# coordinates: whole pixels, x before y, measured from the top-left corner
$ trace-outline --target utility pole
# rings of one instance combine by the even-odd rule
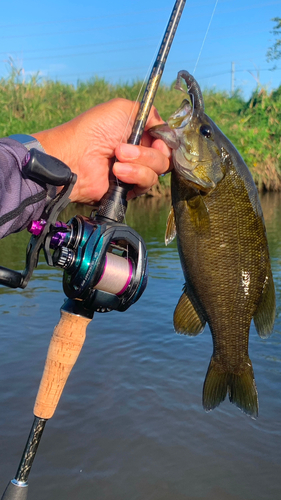
[[[231,65],[231,94],[233,97],[235,90],[235,62],[232,62]]]

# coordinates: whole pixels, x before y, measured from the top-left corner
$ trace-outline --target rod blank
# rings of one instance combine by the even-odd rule
[[[177,0],[175,4],[172,12],[164,35],[155,61],[149,77],[136,119],[133,126],[132,132],[128,140],[129,144],[139,145],[149,114],[163,73],[166,61],[175,35],[186,1],[187,0]]]

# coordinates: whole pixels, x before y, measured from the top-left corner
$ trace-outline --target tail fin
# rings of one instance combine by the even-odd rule
[[[258,417],[258,398],[252,365],[249,357],[243,368],[245,367],[244,371],[239,375],[229,372],[222,371],[222,366],[218,363],[217,363],[212,356],[204,384],[203,393],[203,406],[206,411],[210,411],[219,405],[225,398],[228,392],[230,402],[235,404],[244,412],[253,418]]]

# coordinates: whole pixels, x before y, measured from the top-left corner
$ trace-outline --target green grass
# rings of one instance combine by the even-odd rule
[[[205,94],[206,110],[207,114],[211,117],[238,149],[251,171],[254,179],[259,189],[274,190],[281,190],[281,180],[280,176],[281,170],[281,126],[280,122],[281,102],[281,87],[275,91],[270,93],[265,88],[257,88],[248,101],[244,101],[238,93],[233,97],[220,93],[213,93],[208,90]]]
[[[57,81],[41,81],[35,76],[29,82],[22,81],[21,72],[13,68],[9,79],[0,79],[0,136],[5,136],[16,133],[31,133],[53,127],[67,121],[91,107],[116,97],[122,97],[133,100],[137,98],[141,85],[138,81],[128,84],[111,85],[103,79],[94,78],[86,82],[78,82],[77,87]],[[211,117],[238,149],[249,167],[259,189],[274,190],[281,190],[281,182],[280,178],[281,168],[281,125],[279,120],[281,109],[281,85],[276,91],[269,93],[265,88],[257,88],[249,100],[245,101],[238,91],[232,98],[225,92],[217,92],[206,89],[204,94],[206,113]],[[181,103],[182,95],[171,87],[160,85],[155,101],[155,105],[163,118],[167,119]],[[168,178],[162,178],[161,182],[165,184]]]

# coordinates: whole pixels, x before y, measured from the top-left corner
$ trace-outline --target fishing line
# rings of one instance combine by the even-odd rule
[[[128,139],[128,144],[139,145],[147,122],[148,117],[152,107],[153,101],[161,79],[167,58],[186,0],[176,0],[169,20],[151,70],[144,92],[137,115],[134,122],[130,136]],[[100,202],[97,214],[103,217],[105,213],[107,218],[111,218],[117,222],[123,222],[125,216],[127,204],[126,200],[128,191],[133,189],[133,185],[116,180],[115,174],[114,179],[110,184],[109,189]],[[127,130],[132,115],[132,111],[130,115],[120,141],[122,141]],[[112,169],[110,173],[112,178]]]
[[[158,52],[160,47],[161,41],[163,38],[165,31],[164,29],[162,36],[161,34],[161,37],[160,42],[157,47],[152,57],[146,73],[144,78],[140,89],[136,99],[132,110],[130,115],[122,137],[120,141],[120,144],[123,140],[129,125],[131,119],[135,109],[139,101],[139,98],[142,92],[144,86],[147,80],[152,67],[155,60],[155,58]]]
[[[216,0],[216,2],[210,19],[209,24],[207,28],[205,36],[203,40],[195,66],[193,71],[193,75],[194,75],[200,58],[205,42],[211,25],[216,9],[218,2],[218,0]]]
[[[136,108],[138,102],[149,72],[152,65],[153,60],[152,58],[152,62],[150,64],[137,96],[130,114],[128,118],[128,120],[119,143],[120,144],[122,143],[128,129],[128,127],[134,112]],[[126,215],[126,213],[122,206],[123,215],[124,219],[124,223],[127,224]],[[115,174],[116,183],[119,187],[119,179],[118,179]]]
[[[123,134],[119,143],[120,144],[122,143],[128,129],[129,124],[139,101],[140,96],[143,90],[143,88],[145,84],[148,79],[149,73],[150,73],[154,63],[155,59],[160,47],[165,31],[166,30],[164,30],[159,43],[152,57],[146,73],[136,99],[134,103],[134,105],[130,114],[126,125]],[[124,220],[125,224],[126,222],[126,215],[125,210],[123,210]],[[119,185],[119,181],[117,177],[115,176],[116,181],[117,185]]]
[[[126,259],[123,257],[118,256],[113,253],[107,253],[106,256],[104,269],[101,277],[97,284],[94,288],[100,290],[108,292],[113,294],[120,295],[126,290],[131,281],[133,274],[133,266],[129,258]]]

